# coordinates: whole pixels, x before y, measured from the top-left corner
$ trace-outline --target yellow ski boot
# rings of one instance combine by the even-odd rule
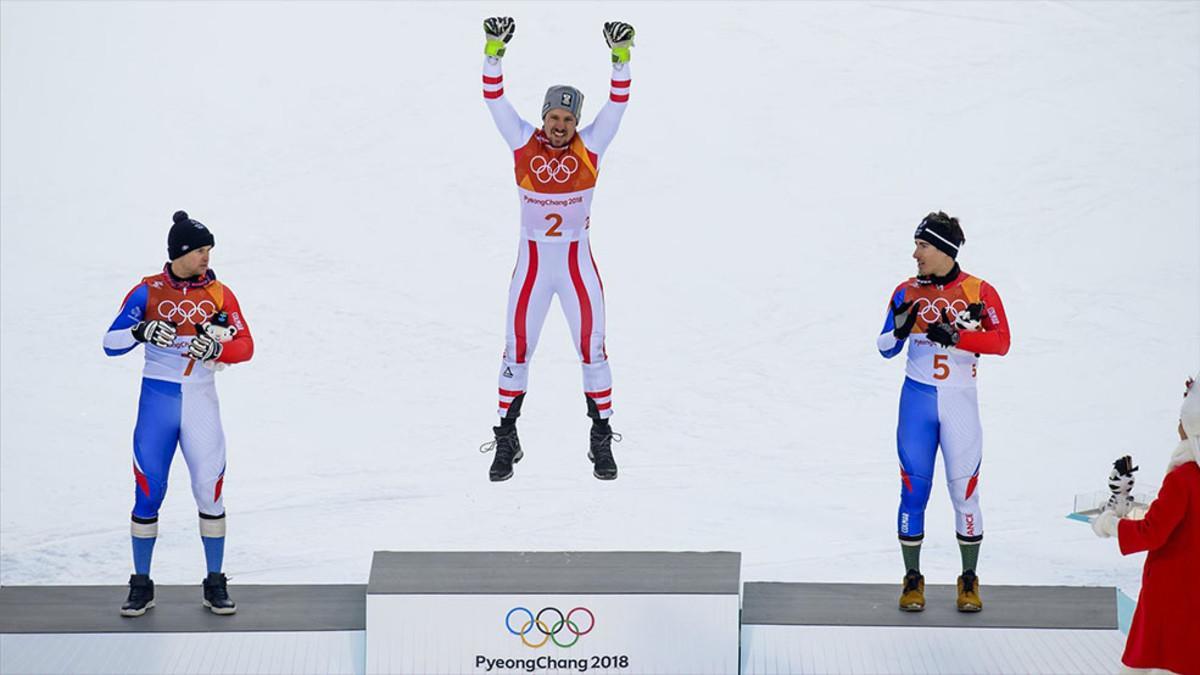
[[[902,593],[899,602],[899,607],[902,611],[915,612],[923,611],[925,606],[924,583],[924,578],[918,571],[909,569],[903,580]]]
[[[983,605],[979,592],[979,581],[973,570],[967,570],[957,579],[957,609],[961,612],[978,612],[982,610]]]

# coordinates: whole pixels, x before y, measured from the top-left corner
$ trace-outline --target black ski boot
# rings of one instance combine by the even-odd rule
[[[227,588],[227,577],[222,573],[211,571],[203,581],[204,596],[203,605],[216,615],[229,615],[236,613],[236,605],[229,596]]]
[[[617,478],[618,469],[613,455],[611,446],[613,441],[620,442],[621,436],[612,431],[606,420],[594,420],[590,435],[590,447],[588,455],[594,466],[593,475],[599,480],[613,480]]]
[[[155,606],[154,595],[154,584],[148,575],[132,574],[129,583],[130,588],[128,597],[120,611],[121,616],[132,617],[140,616]]]
[[[495,451],[494,458],[489,470],[489,479],[494,482],[509,480],[514,474],[513,465],[521,460],[523,455],[515,424],[503,424],[493,428],[494,440],[481,446],[481,452]]]

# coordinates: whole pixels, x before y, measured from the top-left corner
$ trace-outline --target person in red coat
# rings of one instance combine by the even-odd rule
[[[1142,520],[1120,518],[1111,510],[1104,511],[1093,523],[1093,528],[1101,537],[1116,536],[1123,555],[1147,551],[1141,590],[1122,660],[1124,673],[1146,672],[1150,669],[1190,675],[1200,675],[1200,614],[1195,610],[1200,604],[1200,587],[1192,581],[1200,565],[1200,387],[1194,379],[1189,381],[1178,429],[1181,441],[1172,455],[1161,489]]]

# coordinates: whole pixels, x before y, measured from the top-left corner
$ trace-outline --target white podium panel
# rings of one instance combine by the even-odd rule
[[[366,673],[458,674],[465,673],[588,673],[722,675],[738,672],[740,631],[739,610],[739,553],[393,553],[377,552],[366,599]]]
[[[650,673],[725,674],[737,672],[739,649],[737,595],[559,595],[463,596],[367,595],[367,673],[469,673]]]

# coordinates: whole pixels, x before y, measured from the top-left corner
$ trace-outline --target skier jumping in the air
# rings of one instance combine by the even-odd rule
[[[168,483],[168,473],[177,445],[181,447],[190,474],[193,494],[199,510],[199,527],[209,573],[203,581],[203,605],[216,614],[233,614],[237,607],[228,594],[226,576],[221,573],[226,529],[222,492],[226,454],[213,373],[229,364],[248,361],[254,352],[253,340],[237,300],[230,288],[220,283],[208,265],[214,237],[206,227],[181,211],[175,213],[168,237],[169,261],[160,272],[145,277],[129,292],[103,340],[105,354],[118,357],[145,343],[145,362],[137,419],[133,440],[133,471],[135,478],[135,502],[131,519],[132,548],[135,573],[131,577],[129,595],[120,612],[125,616],[139,616],[154,606],[154,585],[149,576],[152,554],[158,531],[158,515]]]
[[[513,464],[523,457],[515,425],[526,393],[529,366],[552,296],[558,295],[582,363],[587,415],[593,420],[589,454],[596,479],[615,480],[618,470],[610,448],[615,435],[610,427],[612,379],[605,349],[605,309],[603,287],[589,246],[590,206],[600,163],[618,128],[629,98],[630,77],[629,58],[635,29],[624,22],[606,22],[602,33],[613,54],[610,96],[591,124],[577,131],[584,95],[572,86],[554,85],[547,90],[542,108],[542,125],[539,130],[521,118],[505,95],[501,59],[516,28],[512,18],[496,17],[484,21],[486,41],[483,71],[483,97],[498,129],[513,154],[521,212],[521,239],[516,267],[510,283],[505,348],[499,375],[499,426],[494,428],[494,440],[482,449],[496,451],[488,474],[492,481],[508,480],[513,474]]]
[[[921,611],[925,607],[924,578],[919,572],[919,554],[924,535],[924,514],[931,490],[937,449],[941,446],[948,484],[956,516],[956,528],[964,572],[958,578],[957,610],[971,613],[983,609],[975,570],[984,531],[977,488],[982,454],[982,437],[976,393],[977,364],[980,354],[1005,355],[1011,345],[1008,324],[999,295],[987,282],[961,271],[955,259],[965,238],[957,219],[938,212],[927,215],[916,229],[914,257],[919,275],[900,284],[892,294],[882,332],[876,343],[884,358],[896,357],[909,339],[905,381],[901,391],[897,439],[902,485],[898,521],[898,532],[906,570],[899,607],[904,611]]]

